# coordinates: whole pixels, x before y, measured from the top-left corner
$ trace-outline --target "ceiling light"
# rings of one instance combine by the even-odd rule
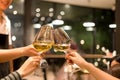
[[[95,23],[93,22],[84,22],[83,25],[85,27],[94,27],[95,25]]]
[[[62,27],[64,28],[62,29],[67,30],[71,30],[73,28],[70,26],[66,25]]]
[[[53,27],[53,24],[52,23],[50,23],[46,25]]]
[[[111,24],[110,23],[109,28],[116,28],[118,26],[115,24]]]
[[[32,25],[34,26],[32,27],[36,28],[40,28],[41,26],[41,24],[37,23]]]
[[[87,26],[86,31],[94,31],[94,28],[92,27],[88,27]]]
[[[53,20],[52,23],[54,25],[63,25],[64,23],[64,21],[62,20],[56,19],[58,20]]]

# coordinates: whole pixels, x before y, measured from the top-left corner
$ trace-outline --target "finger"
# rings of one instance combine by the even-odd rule
[[[32,64],[36,67],[40,66],[39,65],[39,62],[35,62],[35,60]]]
[[[68,50],[66,55],[69,55],[74,56],[75,52],[75,51]]]
[[[73,64],[73,61],[68,59],[67,62],[69,64]]]
[[[44,58],[46,56],[45,53],[40,54],[41,57]]]
[[[69,55],[67,53],[65,56],[65,59],[68,59],[69,57]]]

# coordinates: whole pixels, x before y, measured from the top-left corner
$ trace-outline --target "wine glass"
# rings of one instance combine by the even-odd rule
[[[37,33],[33,42],[33,45],[36,50],[40,52],[39,53],[41,57],[43,56],[45,52],[52,48],[53,42],[54,44],[53,32],[53,28],[51,26],[47,25],[45,25],[41,26],[41,27],[38,33]],[[40,62],[40,67],[42,68],[46,68],[48,65],[47,61],[44,59],[43,58]]]
[[[53,45],[55,53],[56,52],[58,51],[66,53],[67,50],[70,46],[70,42],[71,40],[67,33],[62,29],[64,28],[58,28],[54,29],[54,45]]]
[[[67,51],[66,53],[67,49],[69,49],[71,45],[71,40],[67,33],[65,32],[63,28],[56,28],[54,31],[54,43],[53,47],[55,52],[59,52],[57,51],[64,52],[66,55]],[[71,78],[72,76],[72,74],[73,70],[72,72],[73,66],[74,65],[71,65],[67,64],[71,67],[71,71],[69,75]],[[72,63],[72,62],[71,61],[71,63]]]

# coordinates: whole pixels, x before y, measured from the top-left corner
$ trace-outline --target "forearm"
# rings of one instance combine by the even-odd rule
[[[22,79],[19,73],[18,72],[15,72],[11,73],[7,76],[3,78],[0,79],[1,80],[22,80]]]
[[[85,69],[87,69],[90,73],[91,74],[97,79],[95,80],[102,80],[100,79],[105,80],[120,80],[116,78],[105,72],[97,68],[92,64],[91,63],[87,63],[86,65],[85,63]]]
[[[6,49],[2,50],[1,48],[0,53],[0,62],[4,62],[18,58],[22,56],[23,56],[23,49],[21,48],[17,48],[13,49],[8,49],[4,50]]]

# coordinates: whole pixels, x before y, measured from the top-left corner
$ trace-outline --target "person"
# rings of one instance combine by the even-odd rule
[[[12,47],[11,32],[11,23],[9,19],[4,12],[12,2],[12,0],[0,0],[0,49],[7,49]],[[0,63],[0,77],[4,77],[6,75],[10,73],[10,63],[8,62],[4,62],[6,63]]]
[[[22,78],[28,75],[34,71],[39,65],[39,63],[42,58],[43,57],[45,56],[40,57],[37,50],[32,46],[34,45],[28,45],[28,46],[17,48],[12,49],[8,49],[4,50],[5,49],[0,49],[0,63],[3,62],[4,62],[18,58],[22,56],[30,56],[19,69],[13,72],[6,76],[1,78],[0,76],[0,80],[22,80]]]
[[[112,66],[111,66],[109,70],[109,72],[111,75],[120,79],[120,64],[116,64]]]
[[[72,50],[72,51],[69,49],[65,57],[66,57],[68,63],[71,63],[72,60],[72,64],[73,63],[77,64],[80,68],[85,69],[90,73],[97,79],[95,80],[119,80],[119,79],[101,70],[97,68],[92,64],[88,62],[83,58],[78,54],[80,53],[76,53],[78,52]]]
[[[120,69],[120,55],[119,54],[111,58],[110,62],[109,67],[108,73],[115,77],[119,78],[120,80],[120,73],[119,75]]]
[[[39,55],[37,50],[34,48],[32,44],[24,47],[9,49],[0,49],[0,61],[1,63],[4,62],[18,58],[24,56],[38,56]]]
[[[38,68],[41,58],[40,56],[31,56],[33,57],[29,57],[19,69],[11,73],[3,78],[0,79],[1,80],[23,80],[23,78],[31,73],[36,69]]]

